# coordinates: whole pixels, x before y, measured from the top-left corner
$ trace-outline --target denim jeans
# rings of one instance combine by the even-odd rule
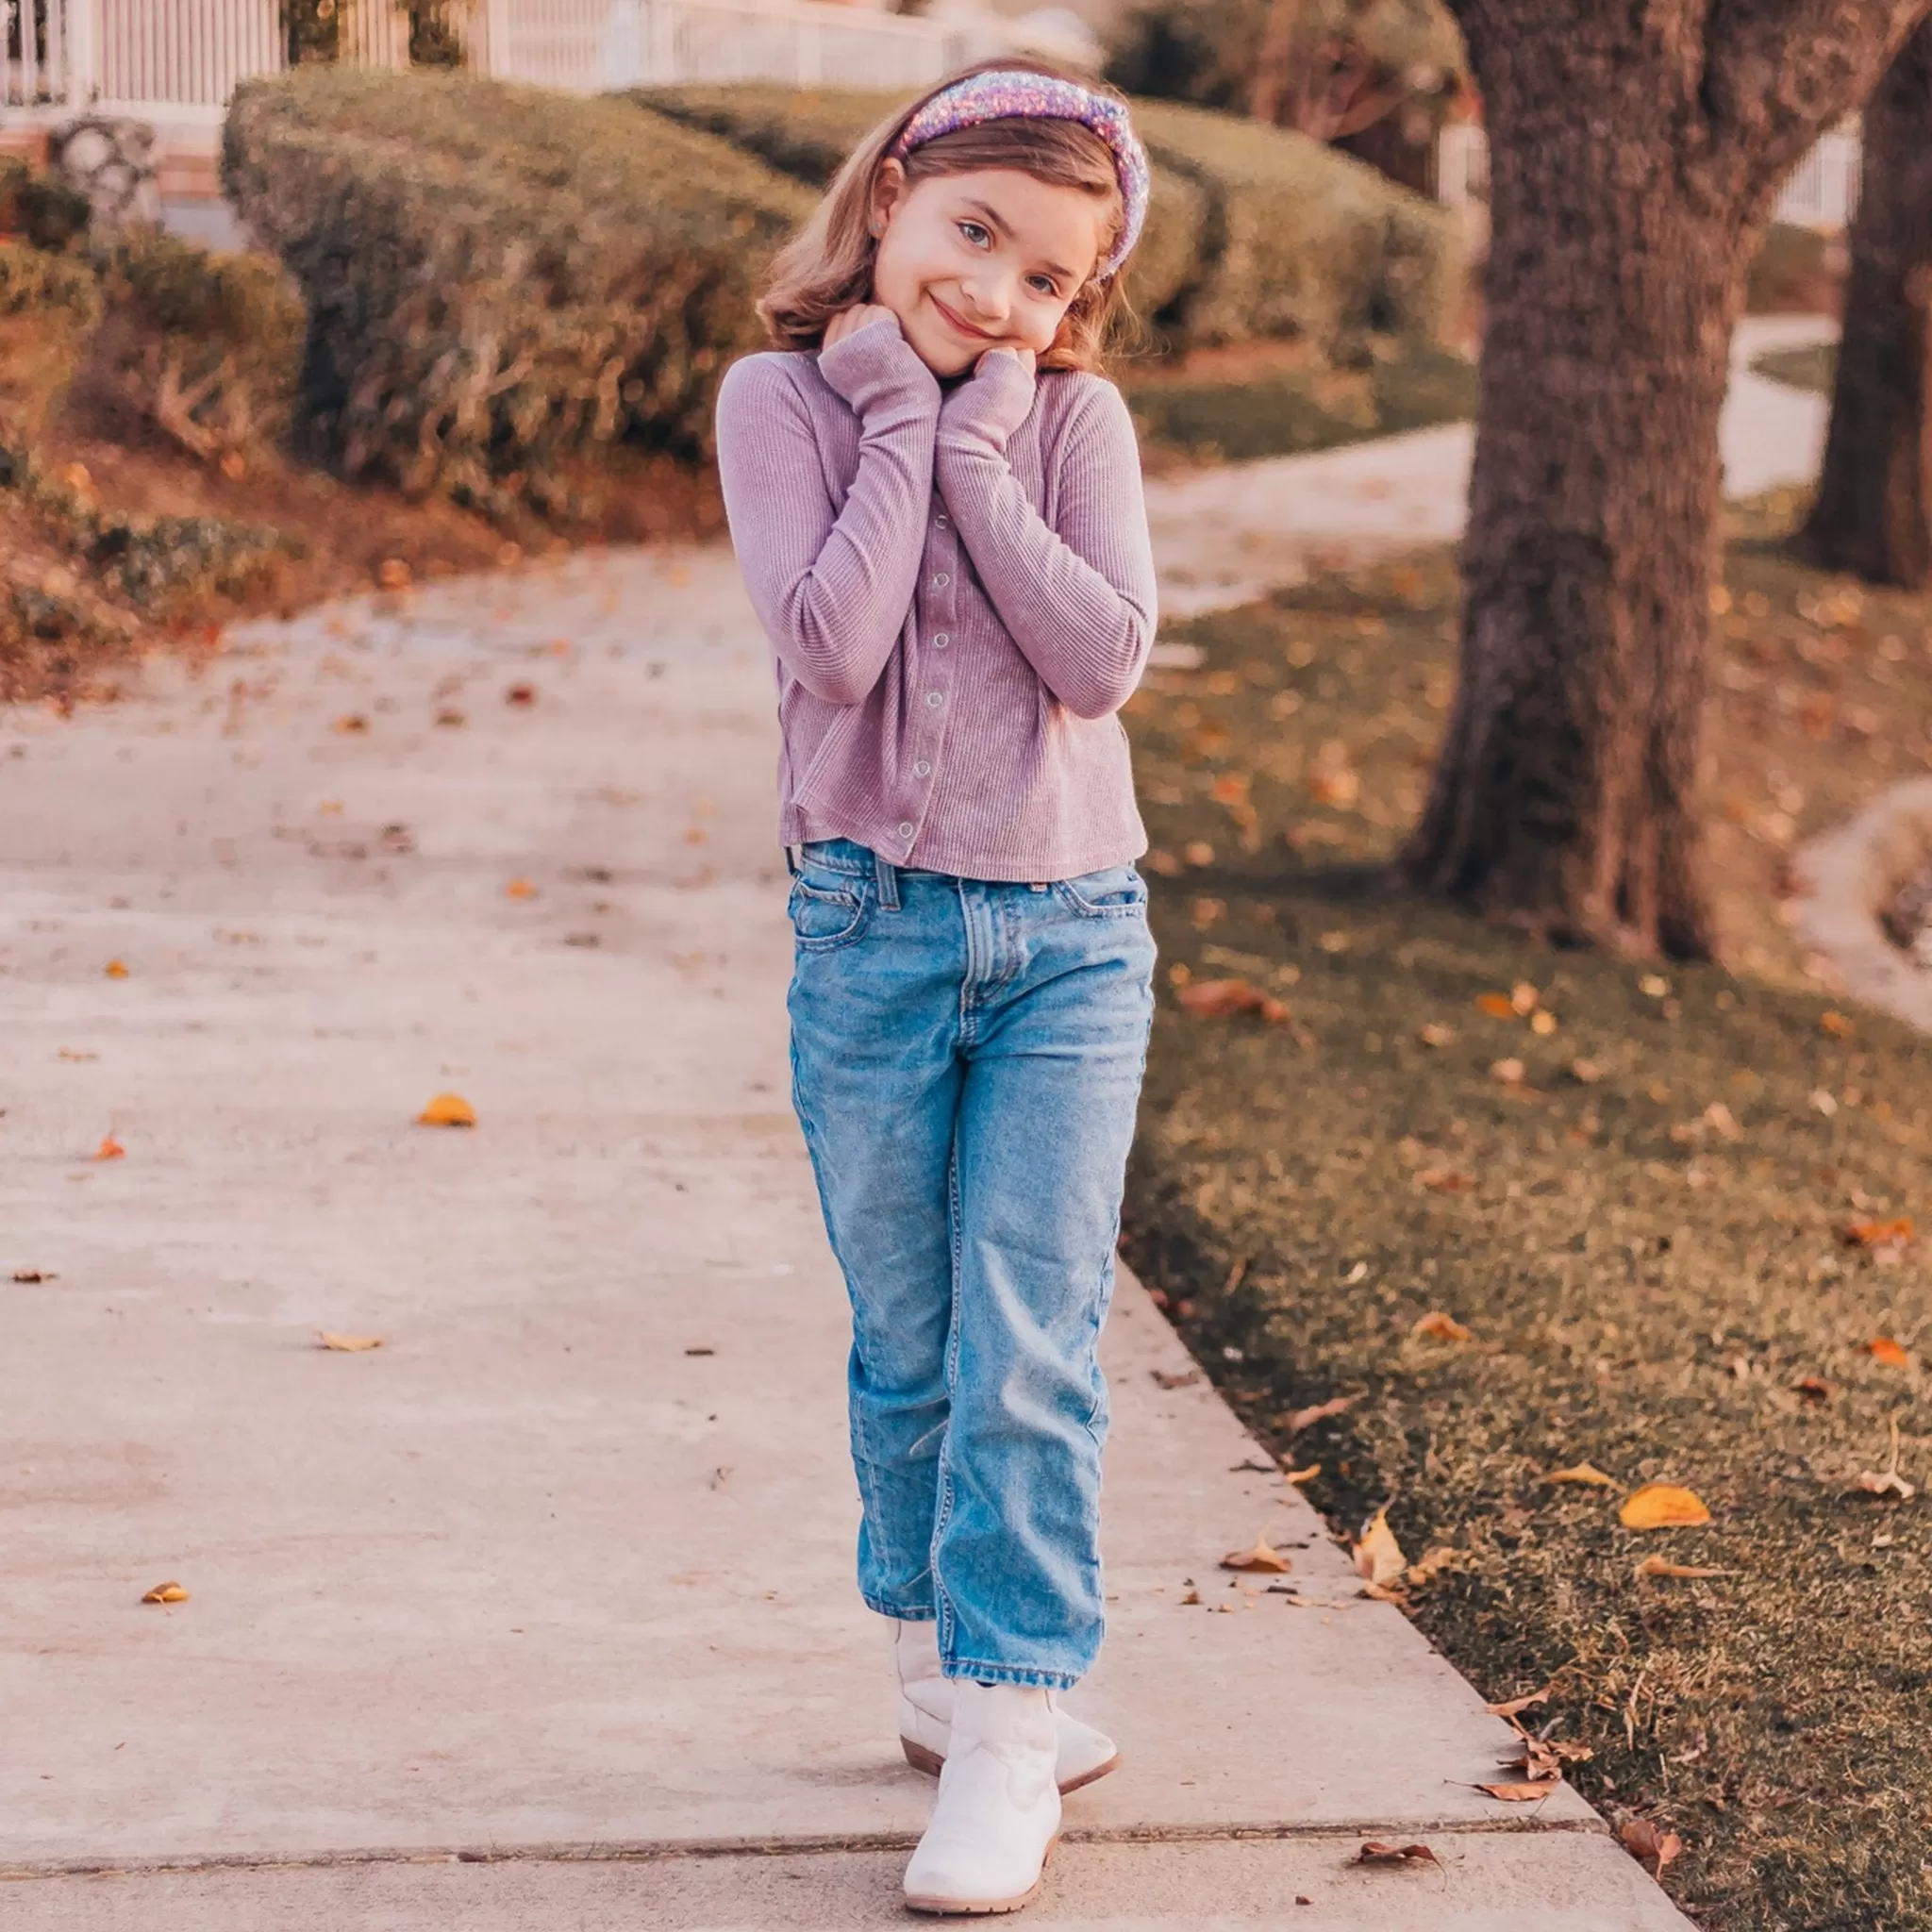
[[[813,1162],[827,1230],[851,1294],[854,1334],[849,1368],[851,1444],[861,1495],[858,1588],[874,1610],[906,1621],[935,1619],[946,1675],[1065,1689],[1092,1665],[1104,1626],[1097,1507],[1108,1402],[1095,1350],[1112,1290],[1121,1195],[1146,1054],[1155,951],[1145,917],[1145,887],[1131,864],[1045,885],[996,883],[894,868],[859,844],[838,839],[798,847],[791,902],[796,961],[790,995],[794,1102]]]

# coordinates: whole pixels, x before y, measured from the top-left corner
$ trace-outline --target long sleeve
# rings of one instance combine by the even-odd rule
[[[936,379],[906,341],[894,319],[869,324],[819,355],[819,372],[861,421],[858,465],[843,504],[834,515],[808,407],[775,358],[753,357],[733,364],[721,385],[716,419],[720,476],[734,545],[751,600],[787,672],[815,695],[832,704],[859,705],[875,684],[900,637],[917,585],[930,495],[940,392]]]
[[[935,476],[988,596],[1015,642],[1055,697],[1081,719],[1098,719],[1120,709],[1141,678],[1156,629],[1156,583],[1134,426],[1124,400],[1110,384],[1095,383],[1067,426],[1058,456],[1056,530],[1039,515],[1007,461],[1007,441],[1032,408],[1035,378],[1018,357],[1003,352],[987,356],[976,375],[947,398],[940,417],[935,451]]]

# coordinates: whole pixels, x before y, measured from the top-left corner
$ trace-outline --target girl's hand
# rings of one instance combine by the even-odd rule
[[[992,356],[1010,355],[1017,358],[1029,375],[1035,375],[1037,367],[1037,357],[1034,350],[1002,345],[1001,347],[983,352],[977,358],[974,365],[975,377],[984,371],[988,361]]]
[[[851,306],[838,312],[826,326],[822,347],[828,348],[874,321],[893,316],[894,311],[881,305],[863,303]]]

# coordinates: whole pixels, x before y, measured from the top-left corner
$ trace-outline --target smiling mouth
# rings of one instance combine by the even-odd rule
[[[956,330],[975,340],[988,341],[998,340],[990,332],[976,327],[967,323],[937,297],[928,291],[929,298],[941,315]]]

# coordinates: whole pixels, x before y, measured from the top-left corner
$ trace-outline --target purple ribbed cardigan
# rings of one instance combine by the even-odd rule
[[[1128,744],[1116,713],[1141,678],[1156,627],[1156,587],[1133,423],[1117,389],[1094,374],[1051,371],[1035,379],[1016,355],[998,353],[946,393],[890,317],[872,322],[825,351],[753,354],[726,372],[716,410],[719,461],[729,526],[750,597],[775,650],[781,731],[780,840],[853,839],[902,865],[991,880],[1035,882],[1074,876],[1139,857],[1147,842],[1134,800]]]

